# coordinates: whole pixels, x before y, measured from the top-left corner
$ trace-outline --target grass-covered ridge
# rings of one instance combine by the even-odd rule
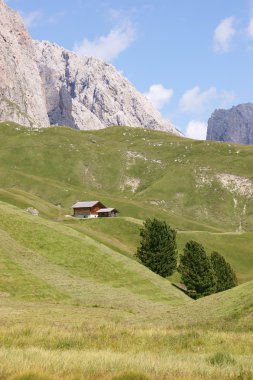
[[[253,229],[252,204],[252,160],[253,146],[239,146],[223,143],[191,140],[177,137],[164,133],[138,129],[113,127],[97,131],[76,131],[62,127],[49,128],[36,131],[11,124],[1,123],[0,128],[1,145],[0,156],[1,165],[0,178],[1,189],[25,190],[55,205],[61,205],[65,211],[70,211],[71,204],[78,199],[89,198],[100,198],[106,203],[112,203],[119,208],[123,216],[130,216],[143,219],[149,215],[158,215],[172,221],[175,226],[181,229],[238,231],[238,229],[249,230]],[[243,191],[238,190],[241,180]]]
[[[157,132],[136,129],[112,127],[104,130],[79,132],[63,127],[51,128],[39,131],[27,129],[11,123],[1,123],[0,128],[1,145],[0,155],[0,379],[88,379],[92,380],[137,379],[123,374],[138,372],[150,380],[245,379],[253,379],[252,355],[253,345],[252,303],[253,277],[252,197],[251,192],[253,147],[194,141]],[[169,280],[161,278],[138,263],[134,255],[139,241],[139,229],[145,218],[154,216],[164,219],[178,231],[178,248],[180,254],[186,241],[193,239],[203,244],[209,254],[213,249],[223,254],[236,270],[241,286],[194,302],[172,285]],[[120,210],[119,218],[82,221],[66,217],[76,200],[97,199]],[[38,218],[24,211],[29,205],[41,211]],[[173,281],[179,281],[175,274]]]

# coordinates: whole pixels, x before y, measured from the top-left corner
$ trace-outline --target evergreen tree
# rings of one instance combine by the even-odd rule
[[[217,278],[217,292],[225,291],[226,290],[235,287],[237,284],[237,280],[236,275],[234,271],[230,265],[225,259],[222,255],[217,252],[213,252],[211,255],[211,261],[215,274]]]
[[[195,241],[190,241],[185,244],[184,253],[180,257],[179,273],[181,273],[181,277],[182,281],[188,290],[188,294],[194,298],[198,298],[200,297],[209,295],[216,292],[216,277],[210,259],[207,255],[203,246]]]
[[[140,259],[142,263],[154,272],[158,274],[163,277],[167,277],[173,273],[177,266],[177,254],[176,235],[176,231],[172,229],[167,225],[165,221],[161,221],[154,218],[153,220],[149,219],[145,220],[144,227],[140,231],[141,241],[140,246],[137,250],[136,256]]]

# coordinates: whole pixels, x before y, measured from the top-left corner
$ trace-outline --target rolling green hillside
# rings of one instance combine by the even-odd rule
[[[85,224],[66,220],[70,227],[80,230],[114,249],[132,257],[138,243],[139,226],[145,218],[155,216],[168,221],[173,227],[178,229],[179,245],[180,251],[187,239],[196,239],[203,243],[210,253],[214,248],[224,254],[236,269],[240,282],[249,281],[253,276],[253,241],[251,232],[253,228],[252,198],[253,190],[252,166],[253,162],[253,147],[192,140],[180,138],[163,133],[139,129],[111,127],[104,130],[79,132],[62,127],[39,130],[32,130],[10,123],[1,123],[0,128],[0,136],[2,143],[0,151],[0,199],[24,209],[30,206],[37,208],[44,217],[55,220],[63,220],[64,215],[72,213],[71,206],[76,200],[97,199],[120,210],[121,220],[89,221]]]
[[[35,131],[10,123],[1,123],[0,128],[1,145],[0,153],[0,378],[22,380],[61,379],[99,379],[110,380],[124,372],[135,371],[144,374],[151,380],[170,379],[253,379],[252,355],[253,345],[252,303],[253,277],[252,155],[253,147],[195,141],[146,130],[113,127],[104,130],[80,132],[61,127]],[[234,289],[195,301],[190,299],[171,284],[169,280],[159,277],[137,262],[134,254],[139,243],[139,229],[145,218],[154,216],[164,219],[178,231],[178,248],[181,253],[186,240],[194,239],[204,244],[208,251],[217,250],[223,254],[236,270],[241,285]],[[79,220],[68,217],[73,202],[86,199],[97,199],[120,210],[120,217],[108,219]],[[40,216],[32,216],[25,209],[31,206],[39,210]],[[131,380],[142,379],[133,375]],[[177,275],[171,279],[177,283]]]
[[[36,131],[23,128],[17,125],[1,123],[0,128],[1,147],[0,152],[0,188],[12,194],[3,194],[3,200],[13,196],[16,204],[22,206],[22,194],[15,194],[16,191],[23,190],[39,197],[58,207],[54,212],[57,217],[60,207],[64,209],[60,214],[69,213],[72,203],[78,199],[99,199],[120,209],[122,215],[141,219],[154,215],[165,218],[180,229],[223,231],[253,230],[252,200],[253,188],[252,182],[253,146],[239,146],[214,142],[198,141],[180,138],[163,133],[138,129],[113,127],[98,131],[88,131],[78,132],[64,127],[50,128]]]

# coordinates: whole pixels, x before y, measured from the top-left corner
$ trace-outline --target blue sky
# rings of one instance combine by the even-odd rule
[[[113,0],[7,0],[11,7],[20,11],[32,37],[36,39],[52,41],[79,54],[98,56],[111,63],[127,77],[139,91],[146,94],[163,115],[188,136],[198,138],[204,137],[207,120],[215,108],[227,108],[243,102],[253,102],[253,78],[252,74],[253,58],[253,0],[123,0],[119,1]]]

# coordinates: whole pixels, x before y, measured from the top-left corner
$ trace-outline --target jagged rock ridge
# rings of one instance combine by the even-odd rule
[[[90,57],[80,57],[54,44],[44,41],[34,41],[37,60],[46,91],[48,112],[51,124],[59,123],[68,125],[74,128],[83,129],[95,129],[113,125],[123,125],[168,131],[174,133],[178,133],[171,123],[163,119],[159,112],[155,110],[149,100],[143,95],[138,92],[130,82],[126,79],[111,65],[105,63],[98,59]]]
[[[46,109],[45,96],[38,68],[35,60],[33,43],[24,26],[19,14],[9,9],[4,2],[0,0],[0,121],[10,120],[28,126],[44,127],[49,126],[49,122]]]
[[[207,140],[225,141],[230,142],[241,144],[253,144],[253,103],[248,103],[235,106],[228,110],[219,109],[214,112],[208,122],[207,136]]]

